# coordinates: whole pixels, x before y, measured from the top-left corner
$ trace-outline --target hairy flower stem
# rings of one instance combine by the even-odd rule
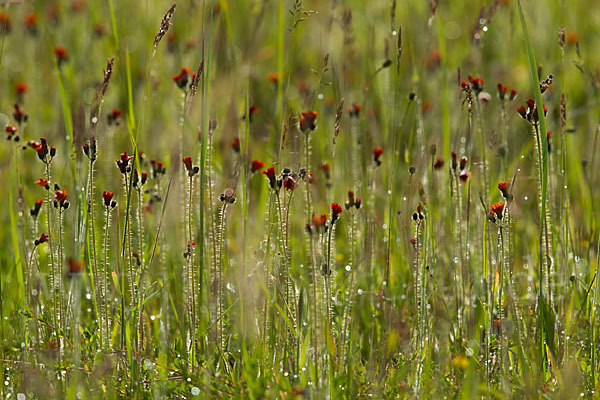
[[[59,321],[60,316],[59,311],[59,303],[57,287],[59,278],[56,269],[54,257],[53,239],[51,222],[52,220],[52,212],[50,190],[47,190],[46,203],[47,209],[47,213],[46,217],[47,221],[48,237],[48,244],[50,252],[51,284],[53,303],[53,316],[54,326],[56,327],[55,332],[57,342],[60,343],[59,336]],[[45,161],[46,169],[46,179],[50,185],[51,179],[50,160]]]
[[[89,212],[91,239],[91,244],[87,244],[91,247],[90,274],[93,276],[91,280],[95,290],[92,290],[93,302],[95,311],[99,325],[101,341],[102,342],[103,335],[102,331],[103,329],[101,321],[102,319],[98,306],[98,297],[103,297],[100,292],[98,272],[98,263],[96,247],[95,224],[95,212],[94,207],[95,203],[93,194],[94,188],[94,159],[90,156],[89,168],[89,172],[87,193]]]
[[[223,202],[220,213],[221,217],[220,236],[218,240],[219,244],[219,261],[217,273],[218,287],[217,309],[218,327],[218,341],[221,354],[224,354],[225,346],[223,331],[223,324],[224,316],[223,311],[224,309],[223,304],[224,300],[223,281],[224,258],[223,255],[223,247],[225,239],[225,230],[226,214],[227,202]]]
[[[192,323],[190,327],[190,334],[191,340],[190,349],[192,353],[192,369],[195,365],[194,359],[195,357],[196,339],[195,335],[196,329],[196,283],[195,272],[193,263],[194,257],[194,248],[195,246],[193,238],[193,177],[189,176],[188,208],[187,212],[188,232],[188,277],[190,284],[190,291],[187,296],[190,301],[190,317]]]
[[[102,315],[101,323],[104,327],[101,332],[101,343],[104,350],[110,350],[110,318],[109,320],[111,305],[111,301],[109,297],[108,254],[109,250],[108,245],[108,241],[110,226],[110,221],[111,207],[106,205],[105,210],[105,218],[104,241],[103,251],[104,253],[104,260],[101,273],[102,277],[102,282],[100,288],[101,303],[103,316]]]

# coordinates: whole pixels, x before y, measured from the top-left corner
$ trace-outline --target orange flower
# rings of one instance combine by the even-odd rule
[[[501,203],[496,203],[492,205],[491,204],[491,209],[496,215],[498,219],[502,219],[503,211],[504,211],[505,203],[503,202]]]

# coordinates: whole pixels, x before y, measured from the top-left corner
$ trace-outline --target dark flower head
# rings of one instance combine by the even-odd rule
[[[57,188],[57,185],[55,185],[55,198],[54,205],[57,209],[59,205],[60,207],[66,209],[69,207],[69,203],[66,199],[68,195],[65,189],[61,190]]]
[[[511,89],[509,99],[509,100],[513,101],[517,94],[517,92],[515,89]]]
[[[191,171],[193,169],[192,160],[192,159],[189,155],[188,157],[184,157],[182,160],[187,170],[187,171]]]
[[[433,164],[433,168],[437,170],[441,169],[442,168],[444,164],[444,160],[440,158],[437,158]]]
[[[152,160],[150,162],[152,169],[152,174],[155,179],[160,175],[164,175],[166,173],[166,169],[163,164],[162,161]]]
[[[460,169],[463,170],[466,166],[468,161],[467,157],[463,156],[462,158],[461,156],[460,163]]]
[[[189,80],[189,76],[188,76],[191,71],[191,68],[182,68],[180,73],[172,77],[173,80],[180,89],[184,89],[184,91],[187,85]]]
[[[34,243],[36,246],[40,244],[45,243],[49,241],[49,237],[46,233],[42,233],[40,236],[40,238],[35,240]]]
[[[504,198],[508,200],[512,200],[511,187],[511,182],[509,181],[503,181],[498,184],[498,188],[501,192]]]
[[[321,169],[326,179],[329,179],[330,177],[330,166],[327,162],[323,162],[320,166]]]
[[[459,175],[460,180],[464,183],[466,183],[467,182],[470,175],[470,172],[465,170],[462,170]]]
[[[251,163],[251,172],[254,173],[259,170],[263,168],[265,164],[263,161],[255,160],[254,159]]]
[[[477,93],[481,92],[483,89],[483,79],[479,77],[473,77],[469,75],[468,77],[470,82],[473,89]]]
[[[270,187],[273,189],[276,189],[276,174],[275,169],[272,165],[271,167],[267,168],[267,170],[262,171],[261,174],[266,175],[269,180]]]
[[[21,81],[22,82],[17,82],[17,84],[15,86],[16,91],[18,95],[23,95],[28,89],[28,87],[26,83]]]
[[[17,122],[19,125],[25,122],[27,122],[28,118],[27,114],[23,112],[19,105],[16,102],[13,107],[14,107],[13,117]]]
[[[383,153],[383,149],[380,147],[375,147],[373,150],[373,157],[374,161],[378,166],[382,164],[381,163],[380,158]]]
[[[550,142],[551,136],[551,131],[547,131],[546,135],[547,139],[548,152],[549,154],[552,150],[551,141]]]
[[[229,187],[225,189],[225,190],[219,197],[222,202],[226,203],[231,204],[235,203],[236,199],[234,195],[234,191],[233,188]]]
[[[523,105],[520,105],[517,109],[517,111],[523,119],[527,119],[528,114],[527,111]]]
[[[116,161],[118,167],[121,173],[125,174],[129,172],[130,172],[129,163],[130,160],[133,159],[133,156],[128,156],[126,151],[125,151],[120,155],[120,159]]]
[[[69,269],[67,273],[68,276],[71,277],[79,275],[82,271],[84,267],[84,263],[82,261],[78,261],[72,258],[68,258],[68,265]]]
[[[286,190],[291,191],[295,190],[297,186],[297,183],[295,179],[291,176],[286,176],[283,181],[283,186],[284,186]]]
[[[278,74],[274,72],[271,72],[267,74],[267,80],[268,80],[274,84],[277,84],[279,80],[279,76]]]
[[[451,152],[452,164],[452,168],[455,172],[458,164],[457,161],[457,153],[454,151]]]
[[[352,117],[358,118],[360,112],[362,108],[362,106],[361,105],[357,103],[353,103],[351,107],[348,108],[348,114]]]
[[[240,141],[239,137],[236,137],[232,140],[231,145],[232,149],[237,153],[241,152],[240,151]]]
[[[36,218],[39,214],[40,211],[43,204],[43,200],[41,199],[37,199],[35,203],[33,208],[30,209],[30,215],[34,218]]]
[[[315,111],[306,111],[301,113],[302,117],[300,119],[300,128],[302,132],[314,131],[316,128],[316,122],[315,122],[318,115],[319,114]]]
[[[54,48],[53,52],[59,65],[60,65],[64,62],[68,61],[68,53],[67,49],[61,46],[58,46]]]
[[[119,125],[119,119],[123,113],[122,109],[117,108],[113,108],[111,112],[107,114],[107,121],[109,126],[115,125]]]
[[[49,188],[49,184],[48,180],[44,179],[45,178],[40,178],[34,182],[35,184],[45,188],[47,191]]]

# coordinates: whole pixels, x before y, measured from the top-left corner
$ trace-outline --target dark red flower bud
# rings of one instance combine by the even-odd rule
[[[191,68],[182,68],[180,73],[172,77],[173,80],[180,89],[184,89],[187,85],[189,80],[188,76],[191,71]]]
[[[520,105],[517,109],[518,112],[523,119],[527,119],[527,112],[524,106],[522,105]]]
[[[468,161],[467,157],[463,156],[462,158],[461,156],[460,163],[460,169],[463,170],[466,166]]]
[[[510,95],[509,99],[510,101],[514,100],[515,96],[516,98],[517,92],[515,89],[513,89],[510,91]]]
[[[260,173],[268,177],[269,181],[269,183],[272,189],[276,189],[276,175],[275,168],[272,166],[265,170]]]
[[[237,153],[241,152],[240,151],[240,141],[239,137],[235,137],[232,141],[231,146],[233,150]]]
[[[118,125],[119,123],[119,118],[122,114],[123,112],[122,110],[117,108],[113,108],[111,112],[107,115],[107,121],[109,126],[114,125]]]
[[[56,46],[53,51],[59,65],[63,63],[64,62],[68,61],[68,54],[67,49],[61,46]]]
[[[315,111],[306,111],[301,113],[302,117],[300,119],[300,127],[301,131],[306,132],[311,131],[316,129],[316,124],[315,122],[318,115],[319,114]]]
[[[296,189],[297,185],[297,184],[294,178],[290,176],[286,176],[283,181],[283,185],[287,190],[292,191]]]
[[[350,116],[351,117],[358,117],[361,109],[362,109],[361,105],[357,104],[358,103],[353,103],[351,107],[348,108],[348,113]]]
[[[129,172],[130,171],[128,167],[129,165],[129,161],[134,157],[132,156],[128,156],[126,151],[125,151],[120,155],[120,159],[116,161],[118,167],[120,171],[120,172],[124,174]]]
[[[42,233],[40,236],[40,238],[35,242],[37,242],[36,245],[38,245],[42,243],[45,243],[49,241],[49,237],[46,233]]]
[[[182,160],[187,170],[190,171],[193,169],[192,162],[192,158],[188,156],[189,157],[184,157]]]
[[[55,197],[56,201],[62,204],[63,203],[64,203],[68,195],[65,189],[62,190],[56,190],[55,193]]]
[[[505,86],[501,83],[499,83],[497,84],[498,90],[498,95],[501,101],[502,99],[502,102],[505,98],[506,94],[508,90],[507,86]]]
[[[375,147],[373,150],[373,157],[374,161],[378,166],[381,164],[380,157],[382,155],[383,151],[384,150],[380,147]]]
[[[332,219],[332,223],[333,223],[337,220],[339,216],[342,212],[342,207],[337,203],[331,203]]]
[[[325,176],[326,179],[329,179],[330,177],[330,166],[327,162],[323,162],[320,167]]]
[[[106,207],[109,207],[111,203],[111,201],[114,195],[114,192],[109,192],[105,190],[104,189],[102,196]]]
[[[440,158],[437,158],[434,163],[433,165],[434,169],[438,170],[438,169],[442,168],[444,164],[444,160]]]
[[[470,175],[470,172],[466,171],[467,170],[462,170],[459,175],[460,180],[464,183],[466,183],[467,182]]]

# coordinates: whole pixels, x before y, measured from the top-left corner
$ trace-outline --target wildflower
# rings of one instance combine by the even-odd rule
[[[30,209],[30,215],[34,218],[36,218],[39,214],[40,211],[43,204],[43,200],[41,199],[37,199],[35,203],[33,208]]]
[[[274,84],[277,85],[279,80],[279,76],[278,74],[274,72],[271,72],[267,74],[267,80],[268,80]]]
[[[133,180],[133,186],[137,189],[141,189],[142,186],[146,183],[147,179],[147,173],[142,171],[140,180],[137,169],[134,169]]]
[[[188,172],[188,176],[191,177],[198,173],[199,171],[199,167],[197,166],[193,166],[192,163],[192,158],[188,156],[189,157],[184,157],[182,160]]]
[[[263,168],[265,164],[263,161],[255,160],[254,159],[251,163],[251,172],[254,173],[259,170]]]
[[[437,170],[441,169],[442,168],[444,164],[444,160],[440,158],[437,158],[433,164],[433,168]]]
[[[547,137],[547,144],[548,152],[549,154],[552,150],[551,141],[550,142],[551,135],[551,131],[547,131],[546,135]]]
[[[289,176],[286,176],[283,180],[283,186],[284,186],[286,190],[291,191],[295,190],[297,186],[297,182],[296,181],[293,177]]]
[[[96,160],[97,147],[95,138],[92,136],[90,139],[89,143],[84,143],[82,146],[84,153],[92,162]]]
[[[159,175],[163,175],[166,173],[166,169],[163,165],[162,161],[151,160],[150,163],[152,167],[152,177],[156,179]]]
[[[457,165],[457,153],[454,151],[451,152],[452,164],[452,168],[455,172],[456,171]]]
[[[45,138],[40,138],[40,144],[36,143],[36,145],[35,149],[37,153],[39,159],[45,163],[48,163],[47,156],[49,153],[51,158],[55,156],[56,150],[52,145],[49,149],[47,142]]]
[[[45,178],[41,178],[37,180],[33,183],[35,184],[45,188],[47,191],[49,188],[49,184],[48,180],[44,179]]]
[[[313,173],[309,173],[308,176],[308,183],[312,185],[316,184],[317,182],[317,178]]]
[[[16,86],[15,84],[15,89],[18,95],[21,95],[25,93],[28,89],[28,87],[26,83],[24,82],[17,82]]]
[[[18,104],[19,103],[15,103],[13,107],[14,107],[13,117],[17,122],[19,125],[25,122],[27,122],[28,118],[28,115],[22,111]]]
[[[516,98],[517,93],[518,92],[514,89],[511,89],[509,99],[510,101],[514,100],[515,96]]]
[[[65,189],[61,190],[60,189],[56,184],[55,186],[56,190],[55,191],[55,199],[54,204],[55,208],[61,207],[62,208],[66,209],[69,207],[69,203],[66,199],[68,195]]]
[[[411,237],[409,240],[409,241],[414,248],[416,249],[417,243],[417,238],[415,237]]]
[[[522,105],[520,105],[517,109],[517,111],[523,119],[527,119],[527,112],[524,106]]]
[[[9,15],[5,12],[4,11],[0,11],[0,31],[2,31],[2,33],[9,33],[11,30],[11,21]]]
[[[487,217],[490,222],[495,223],[496,221],[496,216],[494,212],[493,211],[489,211],[487,214]]]
[[[503,181],[498,184],[498,188],[501,192],[504,198],[510,201],[511,201],[513,197],[511,193],[511,182],[509,181]]]
[[[316,124],[315,122],[318,115],[319,114],[315,111],[306,111],[301,113],[302,117],[300,118],[300,122],[299,124],[301,131],[306,132],[310,131],[314,131],[316,128]]]
[[[69,269],[67,273],[68,276],[71,277],[79,275],[82,271],[84,267],[84,263],[82,261],[78,261],[72,258],[68,258],[67,262],[68,264]]]
[[[53,49],[53,52],[56,58],[58,64],[60,65],[64,62],[68,61],[68,53],[67,49],[61,46],[58,46]]]
[[[7,139],[10,140],[14,137],[15,137],[15,140],[18,141],[18,136],[16,136],[16,132],[18,131],[18,128],[14,126],[8,125],[6,125],[5,130],[5,131],[8,135]]]
[[[462,158],[461,156],[460,163],[460,169],[463,170],[465,168],[468,161],[467,157],[463,156]]]
[[[464,183],[466,183],[470,175],[470,172],[465,170],[462,170],[459,175],[459,179]]]
[[[261,174],[266,175],[269,180],[270,187],[273,189],[276,189],[276,177],[275,168],[273,167],[269,167],[268,169],[261,172]]]
[[[40,244],[45,243],[49,241],[49,237],[46,233],[42,233],[40,236],[40,238],[35,240],[34,242],[35,246],[38,246]]]
[[[236,137],[232,140],[231,145],[232,149],[237,153],[241,152],[240,151],[240,141],[239,137]]]
[[[249,120],[250,124],[253,120],[253,116],[259,112],[259,107],[255,105],[251,105],[248,109]],[[244,116],[243,114],[242,118],[244,121],[246,118],[246,114],[244,112]]]
[[[331,221],[332,225],[339,217],[339,216],[342,212],[342,207],[337,203],[331,203],[332,218]]]
[[[498,219],[502,219],[503,211],[504,211],[505,203],[503,202],[501,203],[496,203],[491,205],[491,209],[496,215]]]
[[[497,85],[498,91],[498,96],[501,101],[504,101],[505,99],[506,94],[508,90],[508,87],[503,85],[502,83],[498,83]]]
[[[327,214],[315,215],[313,212],[312,219],[312,224],[317,232],[325,232],[327,229],[327,222],[328,216]],[[312,233],[312,229],[309,223],[307,226],[308,233]]]
[[[345,206],[347,210],[354,206],[355,203],[354,192],[350,190],[348,192],[348,200],[345,204]]]
[[[475,91],[477,95],[478,94],[483,90],[483,79],[478,77],[473,77],[469,75],[468,77],[472,87]]]
[[[132,170],[129,166],[129,161],[134,158],[132,157],[134,156],[128,156],[126,151],[125,151],[120,155],[120,159],[116,161],[116,163],[121,173],[124,174],[128,173]]]
[[[383,151],[384,150],[380,147],[375,147],[373,150],[373,159],[377,166],[381,165],[380,156],[382,155]]]
[[[356,209],[360,209],[361,205],[362,202],[360,198],[356,198],[355,203],[355,205]]]
[[[111,206],[112,201],[114,194],[114,192],[109,192],[105,190],[104,190],[102,194],[102,199],[103,197],[105,207],[107,207]]]
[[[327,180],[329,180],[330,176],[330,166],[327,162],[323,162],[320,167]]]
[[[113,108],[111,112],[107,115],[107,121],[109,126],[115,125],[119,125],[120,121],[119,122],[119,118],[123,113],[122,109],[117,108]]]
[[[191,71],[191,68],[182,68],[180,73],[172,77],[173,80],[179,88],[184,90],[187,85],[189,81],[188,75]]]
[[[354,117],[357,118],[359,117],[359,113],[362,108],[358,103],[353,103],[351,107],[348,108],[348,113],[350,117]]]
[[[235,203],[236,199],[235,200],[234,192],[233,188],[229,187],[225,189],[225,191],[219,197],[220,201],[224,202],[225,203],[231,204]]]

